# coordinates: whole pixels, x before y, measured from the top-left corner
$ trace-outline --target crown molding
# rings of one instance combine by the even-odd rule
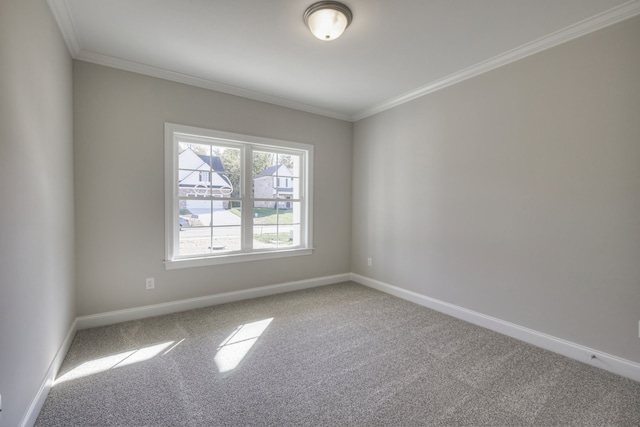
[[[71,56],[75,58],[81,50],[79,41],[73,19],[67,4],[66,0],[46,0],[58,25]]]
[[[564,43],[579,37],[630,18],[640,14],[640,0],[633,0],[619,6],[533,41],[462,70],[432,82],[417,89],[393,98],[356,113],[352,117],[352,121],[357,121],[395,107],[434,92],[516,61]]]
[[[82,49],[73,19],[66,0],[47,0],[49,6],[61,32],[71,56],[75,59],[154,77],[198,87],[254,100],[327,117],[350,122],[352,118],[349,114],[344,114],[270,95],[216,82],[212,80],[205,79],[189,75],[118,58],[100,54]]]
[[[220,83],[214,81],[139,63],[88,51],[81,50],[74,58],[83,61],[106,66],[175,82],[180,83],[237,96],[301,111],[346,121],[351,121],[351,116],[270,95],[233,86]]]
[[[77,32],[66,0],[46,0],[59,27],[69,51],[75,59],[172,81],[250,99],[340,120],[354,122],[379,113],[495,69],[590,33],[633,17],[640,14],[640,0],[632,0],[587,19],[462,70],[456,72],[401,95],[392,98],[350,115],[329,110],[258,92],[220,83],[214,81],[121,59],[83,50],[77,36]]]

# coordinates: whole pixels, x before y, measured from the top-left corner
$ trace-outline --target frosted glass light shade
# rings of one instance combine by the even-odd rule
[[[331,1],[323,1],[312,4],[307,10],[304,15],[305,22],[314,36],[321,40],[330,41],[339,37],[349,25],[352,19],[351,11],[344,5],[340,3]]]

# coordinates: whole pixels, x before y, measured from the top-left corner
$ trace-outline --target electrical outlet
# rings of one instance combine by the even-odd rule
[[[367,258],[367,263],[368,267],[371,267],[372,265],[372,258]]]
[[[154,278],[146,278],[146,290],[151,290],[155,288]]]

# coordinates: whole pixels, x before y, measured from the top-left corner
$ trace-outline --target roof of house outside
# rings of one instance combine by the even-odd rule
[[[202,155],[198,154],[198,156],[205,164],[210,165],[213,171],[220,172],[224,172],[224,167],[219,156],[210,156]]]
[[[186,158],[191,160],[191,164],[187,159],[188,169],[180,169],[179,187],[193,187],[199,184],[198,182],[193,182],[193,175],[197,172],[201,173],[210,170],[213,172],[209,177],[210,185],[213,188],[221,188],[225,187],[232,188],[232,185],[229,179],[224,173],[224,168],[219,156],[210,156],[197,154],[190,148],[188,148],[179,154],[181,155],[190,156]],[[203,163],[195,163],[199,161]]]
[[[259,174],[254,176],[254,180],[256,178],[271,176],[277,175],[276,174],[276,172],[282,167],[284,167],[286,171],[286,175],[281,174],[277,174],[284,177],[289,176],[293,176],[292,172],[290,170],[286,165],[282,164],[278,165],[274,165],[270,166],[263,171]]]

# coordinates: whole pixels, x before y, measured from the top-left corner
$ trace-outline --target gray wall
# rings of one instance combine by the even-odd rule
[[[640,362],[640,341],[637,337],[640,301],[640,174],[640,17],[624,22],[356,123],[349,123],[82,62],[75,62],[72,100],[72,63],[45,2],[0,1],[0,249],[0,391],[3,403],[0,426],[16,426],[29,407],[76,314],[84,315],[353,271],[416,292]],[[163,125],[165,121],[259,136],[304,142],[315,145],[315,249],[313,256],[167,271],[162,264],[164,252]],[[156,277],[156,291],[144,291],[144,277]],[[374,266],[366,267],[366,257],[373,257]]]
[[[640,307],[640,18],[634,18],[360,121],[354,127],[352,271],[415,292],[631,360],[640,363],[638,328]],[[373,267],[366,266],[366,257],[373,257]]]
[[[77,257],[77,315],[86,315],[128,308],[349,272],[350,268],[351,206],[351,154],[352,124],[268,104],[83,62],[75,61],[74,66],[74,112]],[[224,131],[313,144],[315,157],[314,214],[314,255],[291,258],[166,271],[162,262],[164,255],[164,121]],[[145,277],[155,277],[155,291],[145,291]]]
[[[0,387],[3,409],[0,413],[0,426],[16,426],[24,416],[42,384],[51,363],[64,340],[74,318],[74,229],[72,114],[72,61],[49,9],[45,1],[1,0],[0,5],[0,296]]]

